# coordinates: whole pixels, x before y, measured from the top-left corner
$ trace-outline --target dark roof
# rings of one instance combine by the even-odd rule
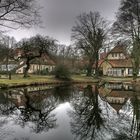
[[[49,56],[45,55],[42,56],[42,57],[34,59],[35,60],[31,61],[31,64],[35,64],[48,65],[55,65],[56,64]]]
[[[104,60],[107,62],[113,66],[111,67],[118,68],[128,68],[132,67],[132,61],[129,57],[129,59],[125,59],[111,60]]]
[[[133,97],[133,91],[129,90],[113,90],[106,96],[110,97],[114,97],[127,98]]]
[[[123,53],[127,59],[128,58],[131,56],[127,53],[126,46],[118,44],[112,49],[112,50],[107,53],[106,57],[106,59],[108,55],[112,53]]]
[[[122,108],[124,104],[115,104],[109,103],[112,108],[115,109],[118,114],[119,112]]]
[[[122,45],[118,44],[108,53],[122,53],[126,54],[126,47]]]

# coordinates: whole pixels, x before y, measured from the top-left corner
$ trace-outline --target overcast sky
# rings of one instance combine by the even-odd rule
[[[69,45],[70,43],[71,29],[74,24],[76,16],[84,12],[95,11],[99,11],[101,14],[101,16],[111,21],[113,21],[115,18],[115,13],[116,13],[119,6],[120,0],[38,0],[39,5],[43,7],[41,10],[41,15],[43,23],[43,25],[42,23],[43,28],[38,27],[34,27],[30,29],[26,30],[21,29],[8,32],[10,35],[15,37],[17,41],[18,41],[23,38],[33,36],[37,34],[37,33],[45,35],[48,35],[56,39],[62,44],[64,44]]]

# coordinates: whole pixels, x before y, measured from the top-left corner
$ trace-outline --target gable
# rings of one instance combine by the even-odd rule
[[[105,61],[102,62],[100,66],[102,68],[112,68],[112,66],[109,62],[105,60]]]

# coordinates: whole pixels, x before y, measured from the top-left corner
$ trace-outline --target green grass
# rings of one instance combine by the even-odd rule
[[[12,79],[11,80],[7,79],[2,79],[1,77],[0,81],[0,85],[4,87],[18,86],[22,85],[27,86],[25,85],[37,84],[44,83],[53,84],[62,83],[62,82],[64,83],[65,81],[62,81],[57,79],[53,76],[45,76],[33,75],[29,75],[31,76],[27,78],[23,78],[23,75],[12,75]],[[72,75],[72,79],[71,82],[80,82],[78,83],[83,82],[97,82],[97,80],[92,78],[93,77],[88,77],[77,75],[79,76],[74,75],[73,77]]]
[[[23,78],[23,75],[12,75],[12,79],[11,80],[7,79],[2,79],[1,77],[0,82],[0,87],[11,87],[15,86],[13,87],[20,86],[26,86],[34,84],[58,84],[68,82],[70,81],[64,81],[56,79],[54,76],[47,76],[33,75],[29,75],[31,76],[27,78]],[[87,77],[84,75],[73,75],[71,78],[71,82],[74,83],[87,83],[98,82],[99,80],[92,77]],[[123,78],[106,77],[103,77],[99,78],[105,81],[112,81],[127,82],[131,82],[133,79],[131,77]],[[140,80],[140,78],[137,79]]]
[[[73,75],[72,78],[72,80],[77,81],[81,82],[79,81],[84,82],[95,82],[99,80],[92,78],[94,77],[89,77],[82,75]]]
[[[115,81],[126,82],[130,82],[134,79],[131,77],[109,77],[105,76],[107,77],[101,77],[102,80],[109,81]],[[138,79],[140,79],[139,77]]]

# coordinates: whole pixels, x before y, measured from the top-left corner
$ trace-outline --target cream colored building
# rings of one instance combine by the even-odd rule
[[[133,74],[132,60],[131,59],[126,52],[126,48],[124,46],[118,45],[114,47],[107,55],[104,59],[105,60],[99,60],[102,61],[99,66],[103,73],[103,75],[117,77],[123,77],[132,76]],[[140,71],[139,74],[140,76]]]
[[[43,57],[35,59],[36,60],[31,61],[30,65],[30,69],[29,69],[28,73],[33,74],[31,73],[35,73],[39,71],[46,70],[48,72],[54,71],[52,70],[54,69],[56,65],[54,61],[47,56],[43,56]],[[21,74],[25,73],[24,72],[25,67],[26,68],[25,62],[23,60],[18,67],[17,66],[16,73]]]

